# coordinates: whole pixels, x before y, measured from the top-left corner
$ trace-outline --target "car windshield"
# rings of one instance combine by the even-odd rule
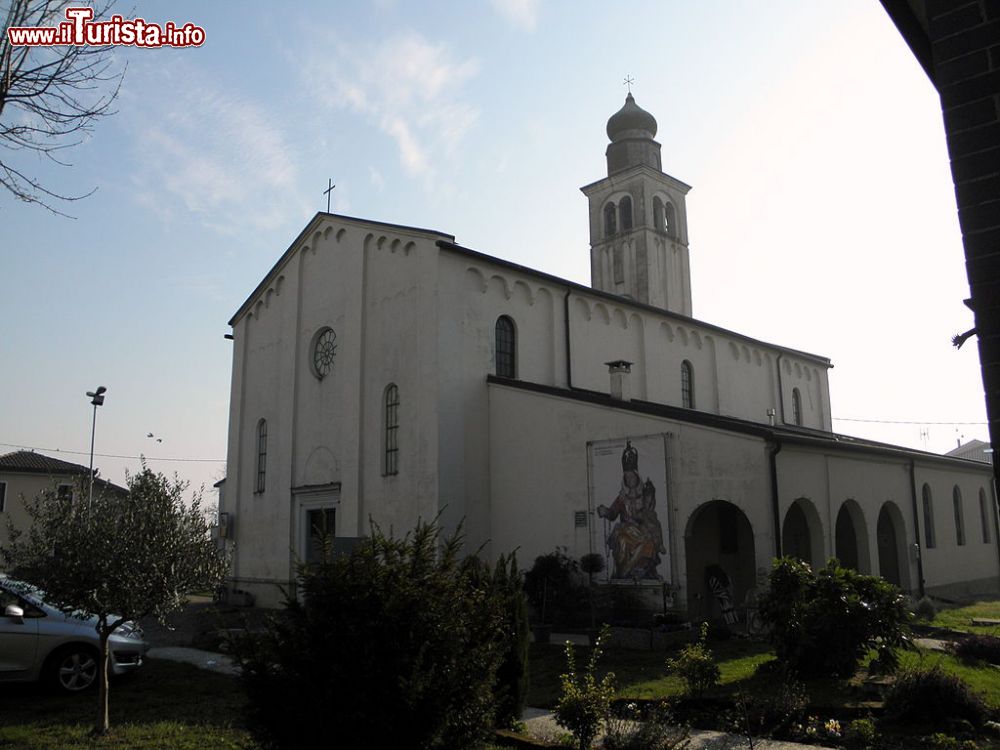
[[[36,587],[23,581],[3,576],[0,580],[0,593],[4,592],[20,600],[20,605],[25,608],[26,615],[35,616],[44,616],[41,607],[43,602],[42,591]]]
[[[73,618],[81,620],[87,620],[96,617],[93,613],[82,610],[64,610],[45,600],[45,591],[25,581],[12,578],[8,576],[0,575],[0,587],[27,600],[32,604],[40,608],[45,607],[52,611],[56,611]],[[117,615],[111,614],[110,619],[117,619]]]
[[[7,577],[0,577],[0,586],[12,593],[30,600],[35,604],[40,604],[44,602],[44,592],[37,587],[24,581]]]

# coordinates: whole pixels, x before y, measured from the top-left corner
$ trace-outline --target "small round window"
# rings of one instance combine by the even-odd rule
[[[312,351],[312,362],[314,374],[320,379],[329,374],[333,368],[337,348],[335,331],[331,328],[326,327],[319,330],[315,336]]]

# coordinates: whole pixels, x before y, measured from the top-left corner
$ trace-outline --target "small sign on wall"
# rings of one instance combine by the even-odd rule
[[[588,442],[588,467],[590,474],[590,503],[595,512],[595,546],[607,559],[608,581],[659,583],[672,580],[667,489],[667,456],[664,434]]]

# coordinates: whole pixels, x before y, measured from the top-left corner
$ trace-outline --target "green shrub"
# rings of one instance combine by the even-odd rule
[[[937,608],[933,601],[930,597],[924,596],[916,603],[913,609],[914,614],[917,619],[928,622],[933,620],[937,613]]]
[[[602,653],[602,645],[610,633],[606,625],[598,637],[584,673],[577,673],[573,645],[567,641],[565,649],[567,672],[561,676],[562,692],[555,711],[556,722],[570,731],[577,742],[579,750],[588,750],[601,727],[609,719],[611,702],[614,696],[614,673],[608,673],[598,682],[595,673],[597,663]]]
[[[980,660],[995,664],[1000,665],[1000,640],[997,636],[981,634],[972,634],[956,643],[953,650],[957,656],[965,660]]]
[[[529,656],[530,632],[526,600],[523,589],[523,578],[517,566],[515,557],[512,553],[508,558],[499,559],[494,569],[493,588],[504,603],[506,646],[496,673],[494,692],[495,719],[498,727],[511,727],[520,719],[526,704],[529,687]]]
[[[473,558],[461,559],[458,535],[442,541],[436,526],[420,523],[414,532],[401,540],[384,536],[378,528],[348,556],[336,556],[298,569],[299,598],[289,598],[282,616],[271,623],[262,635],[245,637],[237,646],[254,731],[268,747],[291,748],[328,746],[332,735],[340,748],[397,747],[458,750],[476,746],[494,726],[495,676],[510,648],[509,604],[513,585],[509,572],[516,565],[509,559],[500,560],[495,571]]]
[[[742,734],[753,736],[779,736],[785,733],[795,724],[801,722],[805,715],[809,700],[803,685],[786,674],[779,674],[774,677],[780,681],[776,691],[764,691],[751,695],[746,695],[740,692],[737,697],[737,715],[734,728]]]
[[[769,637],[775,648],[777,656],[801,677],[850,677],[856,669],[859,661],[870,650],[877,651],[877,667],[886,672],[894,672],[898,665],[896,649],[909,645],[909,614],[900,590],[880,577],[863,575],[843,567],[833,558],[817,574],[804,562],[789,557],[775,560],[769,581],[769,590],[758,599],[761,617],[770,630]]]
[[[654,707],[643,715],[635,703],[627,704],[623,710],[609,718],[602,746],[602,750],[681,750],[689,745],[690,730],[676,720],[668,704],[664,702]]]
[[[580,569],[590,577],[592,582],[592,576],[601,573],[606,568],[604,557],[599,553],[588,553],[581,557],[579,563]]]
[[[847,750],[870,750],[878,746],[879,740],[878,733],[875,724],[873,720],[869,718],[863,719],[856,719],[850,722],[847,727],[844,734],[844,742]]]
[[[965,720],[979,727],[986,718],[988,710],[982,698],[957,676],[946,673],[936,666],[928,670],[915,670],[902,673],[887,693],[885,701],[886,718],[898,722],[925,724],[939,724],[946,721]]]
[[[711,651],[707,648],[706,643],[708,632],[708,623],[702,623],[699,640],[682,648],[677,658],[669,658],[666,663],[667,669],[678,674],[685,682],[688,695],[695,697],[699,697],[707,690],[716,685],[721,677],[721,670],[715,662]]]
[[[972,740],[967,740],[961,741],[954,737],[942,732],[935,732],[929,739],[929,746],[938,750],[979,750],[978,744]]]

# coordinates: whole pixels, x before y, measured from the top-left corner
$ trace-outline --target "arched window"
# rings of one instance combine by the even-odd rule
[[[979,493],[979,504],[983,544],[990,544],[989,519],[991,515],[988,510],[988,503],[985,489],[980,488]]]
[[[257,426],[257,460],[256,483],[256,493],[262,493],[265,491],[266,469],[267,443],[267,425],[266,420],[260,419]]]
[[[953,501],[955,522],[956,540],[959,546],[965,545],[966,542],[964,528],[964,514],[962,504],[962,498],[960,488],[955,484],[953,491]]]
[[[619,203],[619,223],[622,231],[627,231],[632,229],[633,225],[632,202],[630,196],[624,196]]]
[[[496,375],[501,377],[516,378],[516,337],[514,323],[508,316],[502,316],[497,319],[495,327],[495,355]]]
[[[612,236],[617,232],[616,219],[616,205],[612,202],[608,202],[604,208],[604,234],[606,238]]]
[[[676,223],[676,216],[674,207],[671,202],[667,202],[664,207],[665,227],[667,235],[671,238],[675,239],[678,237],[678,233]]]
[[[384,475],[396,475],[398,471],[398,440],[399,418],[399,391],[397,386],[391,383],[386,387],[384,395]]]
[[[932,498],[930,486],[925,483],[922,490],[923,517],[925,546],[927,548],[935,548],[935,535]]]
[[[658,231],[665,231],[664,220],[664,206],[662,201],[658,196],[654,196],[653,201],[653,219],[654,229]]]
[[[690,362],[686,360],[681,363],[681,379],[682,405],[686,408],[695,409],[694,379],[693,372],[693,368]]]
[[[793,388],[792,395],[792,409],[793,423],[798,426],[803,425],[802,414],[801,395],[798,388]]]

